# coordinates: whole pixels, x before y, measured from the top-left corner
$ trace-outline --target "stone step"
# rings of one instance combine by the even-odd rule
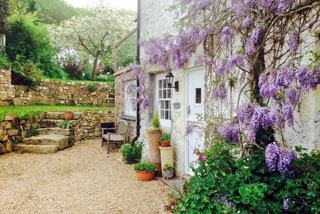
[[[40,128],[42,129],[38,129],[38,133],[40,133],[37,135],[55,135],[70,136],[72,131],[71,129],[55,128]]]
[[[14,151],[20,152],[23,153],[28,153],[43,154],[56,153],[58,150],[58,146],[56,145],[33,145],[19,144],[15,146],[14,147]]]
[[[45,119],[41,121],[41,128],[47,128],[60,127],[61,122],[65,121],[61,119]],[[75,120],[71,120],[70,122],[74,125],[75,124]]]
[[[34,136],[30,138],[27,138],[23,139],[23,143],[29,145],[54,145],[58,146],[58,149],[61,150],[69,146],[69,138],[68,136],[56,135],[37,135],[39,136]]]
[[[64,120],[65,118],[64,112],[46,112],[45,118],[48,119],[60,119]]]

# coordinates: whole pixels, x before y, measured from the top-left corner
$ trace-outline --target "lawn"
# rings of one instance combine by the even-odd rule
[[[35,106],[1,106],[0,109],[0,121],[2,121],[3,117],[8,114],[13,115],[20,117],[34,115],[39,114],[43,112],[63,112],[67,110],[74,111],[95,110],[113,110],[114,106],[97,107],[93,106],[54,106],[42,105],[39,105]]]

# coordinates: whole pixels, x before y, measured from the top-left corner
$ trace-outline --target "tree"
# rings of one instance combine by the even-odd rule
[[[62,23],[58,26],[50,28],[52,40],[55,45],[63,49],[71,49],[76,50],[80,57],[85,58],[88,54],[94,59],[92,73],[92,80],[94,80],[97,66],[101,55],[108,52],[110,53],[114,45],[134,27],[134,17],[123,10],[118,10],[118,11],[102,6],[97,8],[93,9],[94,16],[74,17],[70,20]]]

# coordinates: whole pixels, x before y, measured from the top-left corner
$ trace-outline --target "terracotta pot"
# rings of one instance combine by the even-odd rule
[[[70,111],[65,111],[65,115],[64,113],[65,117],[65,120],[68,121],[73,119],[73,113]]]
[[[149,181],[153,179],[155,175],[155,171],[151,172],[140,171],[136,171],[137,176],[138,180],[143,181]]]
[[[165,141],[160,141],[161,147],[170,147],[171,145],[171,141],[169,140]]]
[[[162,136],[162,132],[150,132],[149,135],[149,157],[151,162],[156,164],[160,163],[160,155],[159,144],[159,140]]]

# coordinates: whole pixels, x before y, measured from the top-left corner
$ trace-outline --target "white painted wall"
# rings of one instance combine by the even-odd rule
[[[303,98],[303,102],[299,110],[296,114],[299,119],[297,124],[296,129],[286,129],[285,135],[291,145],[300,145],[311,150],[316,148],[320,150],[320,88],[318,90]],[[141,39],[148,39],[152,37],[161,37],[169,34],[173,35],[177,33],[177,29],[174,25],[177,16],[172,12],[166,11],[174,2],[174,0],[141,0]],[[177,109],[172,108],[172,121],[171,130],[165,130],[171,132],[175,158],[176,174],[180,176],[185,174],[185,149],[186,107],[185,92],[186,88],[185,83],[185,71],[172,70],[173,74],[179,82],[179,92],[173,92],[172,103],[180,103],[181,108]],[[152,107],[142,114],[141,127],[141,139],[145,144],[143,155],[143,159],[148,159],[148,142],[147,129],[151,127],[151,123],[153,115],[154,108]],[[238,85],[228,96],[227,100],[221,103],[213,100],[212,106],[218,106],[227,118],[230,117],[230,102],[237,103],[238,95],[240,88]],[[155,97],[155,77],[157,73],[162,72],[160,66],[155,65],[151,66],[149,65],[145,67],[148,73],[148,79],[147,83],[152,92],[149,97],[151,106],[155,105],[153,98]],[[142,63],[146,58],[142,47],[141,54],[141,59]],[[315,43],[315,40],[310,37],[303,37],[310,42]],[[189,68],[193,67],[193,59],[187,67]],[[241,103],[248,99],[241,96]],[[236,104],[232,107],[236,110]],[[200,48],[197,52],[201,52]]]

